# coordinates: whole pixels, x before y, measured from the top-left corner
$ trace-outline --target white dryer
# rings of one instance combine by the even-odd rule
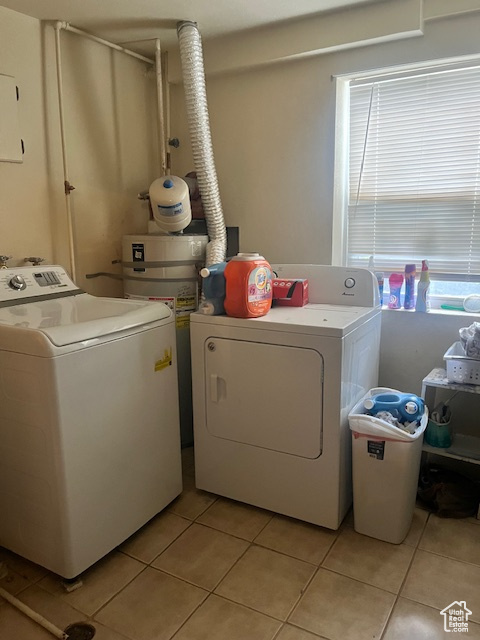
[[[277,307],[261,318],[249,319],[191,314],[191,325],[196,483],[198,488],[332,529],[337,529],[352,501],[351,472],[351,437],[348,425],[348,411],[371,388],[377,386],[381,319],[377,281],[369,270],[315,265],[273,265],[280,278],[309,278],[310,302],[302,308]]]
[[[130,536],[174,499],[182,491],[174,316],[164,304],[94,297],[79,290],[60,266],[38,267],[0,269],[0,544],[66,578],[74,578]]]

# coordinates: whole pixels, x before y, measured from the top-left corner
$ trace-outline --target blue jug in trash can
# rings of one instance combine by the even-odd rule
[[[423,399],[413,394],[403,393],[386,392],[374,395],[364,401],[364,407],[370,415],[375,415],[379,412],[384,411],[388,411],[401,422],[411,422],[420,421],[424,413],[425,404]]]

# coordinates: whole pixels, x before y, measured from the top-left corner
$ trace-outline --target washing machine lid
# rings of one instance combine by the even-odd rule
[[[173,314],[166,305],[152,302],[96,297],[83,292],[69,277],[64,268],[58,265],[14,267],[0,270],[0,349],[38,355],[51,355],[53,347],[64,347],[124,332],[138,330],[144,325],[161,321],[165,322],[172,321]]]
[[[54,346],[61,347],[108,336],[129,330],[134,331],[145,325],[172,318],[172,311],[163,303],[95,297],[85,293],[76,295],[43,300],[0,308],[0,348],[29,353],[28,344],[32,339],[37,343],[32,333],[41,334]]]
[[[380,308],[362,307],[354,307],[339,305],[330,305],[313,303],[300,307],[278,307],[271,309],[264,317],[247,319],[241,318],[233,318],[225,315],[219,316],[207,316],[197,312],[191,315],[191,322],[218,324],[237,327],[305,334],[339,337],[343,337],[362,324],[380,313]]]

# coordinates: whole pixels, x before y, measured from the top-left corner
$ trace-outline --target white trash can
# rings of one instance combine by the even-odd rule
[[[364,400],[377,394],[389,392],[400,393],[396,390],[384,388],[374,388],[355,405],[348,416],[352,437],[354,527],[357,532],[374,538],[396,544],[403,542],[410,528],[415,507],[424,432],[428,422],[428,411],[426,407],[420,423],[415,432],[411,434],[373,416],[365,415]]]

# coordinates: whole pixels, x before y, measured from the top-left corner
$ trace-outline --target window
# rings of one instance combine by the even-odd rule
[[[419,271],[422,259],[428,259],[432,276],[432,293],[442,296],[463,295],[480,291],[480,155],[480,65],[477,61],[475,66],[438,66],[366,77],[341,78],[339,93],[348,140],[339,145],[341,170],[345,176],[343,200],[339,199],[345,216],[342,264],[366,267],[370,256],[374,256],[376,270],[387,273],[402,272],[406,263],[416,263]]]

